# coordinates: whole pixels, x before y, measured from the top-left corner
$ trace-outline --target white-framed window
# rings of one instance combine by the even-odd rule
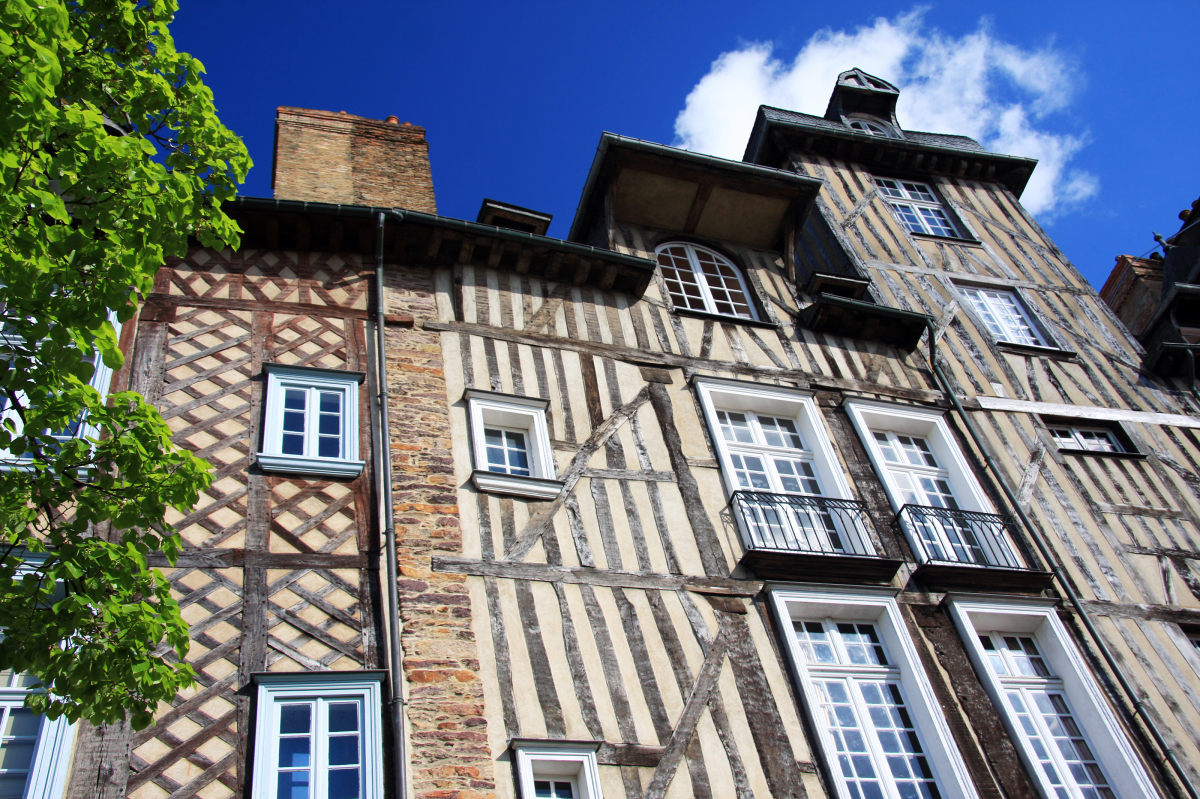
[[[364,373],[277,364],[264,364],[267,377],[263,439],[263,446],[257,457],[260,466],[265,470],[351,478],[361,473],[366,462],[359,460],[358,386],[364,378]]]
[[[848,481],[839,465],[813,396],[802,391],[710,378],[698,378],[695,384],[717,452],[726,489],[730,496],[740,491],[738,522],[754,547],[848,554],[876,554],[866,528],[853,516],[827,504],[805,504],[789,501],[792,496],[845,500],[852,497]]]
[[[1052,600],[1038,599],[1000,603],[985,601],[966,595],[949,595],[947,604],[975,669],[999,712],[1033,780],[1047,799],[1111,799],[1121,797],[1158,795],[1116,718],[1058,616]]]
[[[958,290],[967,301],[973,312],[997,341],[1024,345],[1045,347],[1052,346],[1040,332],[1031,314],[1014,291],[965,286],[959,286]]]
[[[959,237],[959,233],[938,197],[929,185],[912,181],[875,177],[874,181],[880,194],[884,196],[910,232],[949,237]]]
[[[1061,450],[1069,450],[1108,453],[1123,453],[1127,451],[1113,431],[1107,428],[1049,424],[1047,428]]]
[[[65,790],[75,730],[65,717],[52,720],[37,715],[24,706],[25,698],[37,683],[36,679],[22,673],[0,670],[0,799],[59,799]]]
[[[905,626],[893,590],[829,589],[809,591],[772,587],[771,600],[807,713],[814,728],[830,781],[840,799],[956,799],[976,796],[975,790]]]
[[[675,309],[683,309],[744,318],[757,319],[757,314],[751,302],[744,277],[739,269],[725,257],[707,248],[685,242],[674,242],[661,245],[656,250],[657,261],[672,305]]]
[[[510,744],[515,756],[519,793],[520,799],[601,799],[596,752],[599,742],[514,739]]]
[[[256,692],[255,749],[253,755],[253,782],[251,799],[383,799],[382,742],[382,672],[262,673],[253,676]]]
[[[872,136],[896,139],[901,138],[890,124],[878,119],[871,119],[863,117],[852,117],[847,120],[848,127],[856,131],[866,133]]]
[[[102,399],[107,397],[115,371],[104,363],[98,352],[94,351],[83,359],[93,365],[93,374],[88,384],[100,394]],[[59,442],[64,442],[78,438],[94,438],[99,432],[95,425],[89,424],[85,413],[60,430],[50,431],[50,435]],[[11,403],[7,396],[0,396],[0,424],[11,423],[15,433],[19,434],[22,429],[22,422],[18,411]],[[27,454],[13,456],[6,450],[0,449],[0,470],[19,469],[28,465],[33,459]],[[15,346],[23,342],[21,338],[0,330],[0,358],[4,358],[3,351],[5,345]],[[122,324],[117,321],[115,313],[110,313],[109,318],[119,340]],[[22,394],[17,401],[23,402],[24,398]]]
[[[553,499],[561,491],[563,483],[558,480],[550,442],[546,413],[550,401],[544,399],[509,395],[469,388],[464,395],[468,403],[474,462],[473,481],[478,490],[542,500]]]
[[[955,442],[942,411],[867,401],[852,401],[846,403],[846,409],[884,486],[893,509],[898,513],[909,505],[935,510],[922,514],[910,513],[903,525],[920,562],[932,561],[1000,566],[1020,566],[1002,525],[953,511],[994,515],[994,510],[972,472],[969,464]]]

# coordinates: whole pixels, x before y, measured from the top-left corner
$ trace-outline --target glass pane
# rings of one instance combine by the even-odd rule
[[[807,662],[814,664],[831,664],[837,662],[833,646],[821,622],[809,622],[795,622],[794,627],[798,642]]]
[[[302,389],[294,389],[290,388],[285,390],[284,403],[285,410],[295,410],[304,411],[306,408],[306,398],[307,392]]]
[[[803,449],[803,445],[794,422],[789,419],[764,416],[758,416],[759,420],[767,445],[795,449]]]
[[[572,799],[573,795],[572,790],[572,785],[570,782],[560,781],[555,781],[554,785],[555,795],[555,799]]]
[[[304,452],[304,439],[303,435],[297,434],[284,434],[282,441],[282,454],[289,455],[303,456]]]
[[[342,396],[341,392],[322,391],[320,394],[320,404],[319,409],[321,413],[340,414],[341,412]]]
[[[338,702],[329,704],[329,732],[349,732],[358,731],[359,727],[358,714],[359,703]]]
[[[361,794],[360,787],[360,773],[358,768],[353,769],[346,769],[330,770],[328,777],[328,799],[360,799]]]
[[[328,436],[340,436],[341,430],[341,416],[323,413],[319,415],[318,434]]]
[[[851,664],[888,666],[881,643],[872,624],[862,624],[842,623],[837,626]]]
[[[553,795],[552,791],[551,782],[547,780],[534,780],[534,788],[535,796],[539,799],[553,799]]]
[[[722,435],[725,440],[743,443],[754,443],[754,439],[748,418],[744,413],[737,412],[717,411],[719,425],[722,431]]]
[[[278,773],[278,784],[277,799],[309,799],[309,773],[305,771],[289,771]]]
[[[305,414],[301,411],[286,411],[283,416],[283,430],[286,432],[303,433],[305,425]]]
[[[310,739],[306,736],[301,737],[284,737],[279,740],[279,759],[278,766],[282,768],[307,768],[310,764]]]
[[[309,733],[311,728],[311,716],[312,708],[310,704],[289,704],[281,706],[280,713],[280,734],[286,734]]]
[[[24,793],[27,780],[27,775],[2,775],[0,778],[0,799],[22,799]]]
[[[318,457],[325,458],[341,458],[340,437],[335,437],[321,436],[318,440]]]
[[[3,735],[7,737],[36,737],[40,728],[41,718],[34,714],[32,710],[22,707],[10,708],[9,717],[5,720]]]
[[[5,741],[0,746],[0,769],[7,771],[20,771],[29,769],[33,757],[35,741]]]
[[[359,764],[359,739],[357,735],[343,735],[329,737],[329,762],[330,766],[351,765]]]

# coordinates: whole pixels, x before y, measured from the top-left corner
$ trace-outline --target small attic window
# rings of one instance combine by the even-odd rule
[[[876,137],[897,139],[900,138],[897,132],[890,125],[879,120],[860,118],[853,118],[848,120],[848,124],[851,129]]]
[[[546,235],[553,215],[485,198],[476,221],[482,224],[491,225],[506,229],[542,236]]]

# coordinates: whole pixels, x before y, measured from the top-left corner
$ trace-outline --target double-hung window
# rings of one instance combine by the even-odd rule
[[[257,711],[252,799],[382,799],[381,672],[334,672],[318,674],[255,674]]]
[[[960,291],[978,318],[997,341],[1039,347],[1052,346],[1039,331],[1030,314],[1016,294],[1012,291],[974,287],[958,287]]]
[[[837,463],[813,397],[797,391],[701,377],[695,383],[717,448],[726,487],[740,512],[738,518],[751,547],[758,548],[845,554],[875,554],[864,525],[838,501],[850,498],[849,486]]]
[[[364,373],[266,363],[264,367],[267,374],[266,409],[262,449],[257,455],[260,466],[266,470],[340,477],[356,477],[364,468],[364,461],[359,460],[358,385],[365,377]]]
[[[1010,604],[993,603],[968,596],[950,595],[947,603],[975,668],[1005,724],[1030,774],[1043,796],[1059,799],[1114,799],[1119,796],[1157,796],[1116,719],[1058,617],[1052,600],[1032,599]]]
[[[470,388],[465,395],[468,403],[474,459],[473,482],[480,491],[508,494],[538,500],[553,499],[561,490],[563,484],[557,477],[550,441],[546,413],[550,401],[543,399],[502,394]]]
[[[657,250],[657,259],[660,273],[666,286],[668,296],[674,308],[752,319],[758,319],[750,300],[745,281],[739,269],[726,258],[713,251],[693,244],[676,242],[660,246]]]
[[[841,799],[936,799],[974,796],[974,790],[903,623],[892,592],[830,591],[810,592],[774,588],[772,598],[780,629],[786,630],[787,648],[800,681],[802,697],[818,740],[830,780]]]
[[[959,234],[944,207],[931,187],[927,184],[911,181],[875,177],[874,181],[880,194],[884,195],[909,232],[957,238]]]

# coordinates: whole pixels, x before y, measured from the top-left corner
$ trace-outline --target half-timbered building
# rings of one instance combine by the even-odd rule
[[[740,163],[605,133],[565,240],[546,237],[549,215],[488,199],[475,222],[437,217],[422,128],[285,108],[277,119],[276,200],[239,199],[240,250],[195,249],[163,270],[137,321],[122,332],[130,367],[115,378],[155,401],[183,444],[215,463],[215,481],[198,508],[176,522],[187,548],[167,574],[193,628],[189,659],[201,678],[146,730],[80,729],[69,793],[91,797],[254,799],[794,797],[1196,797],[1200,753],[1199,409],[1185,373],[1148,354],[1018,201],[1036,162],[987,151],[969,138],[904,130],[895,114],[896,88],[857,69],[841,74],[824,117],[762,107]],[[1191,350],[1166,347],[1172,364],[1190,362]]]

